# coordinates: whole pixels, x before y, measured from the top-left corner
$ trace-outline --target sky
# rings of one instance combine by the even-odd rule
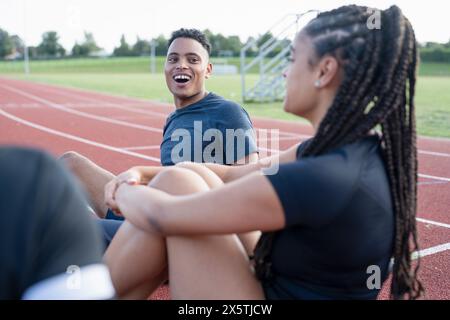
[[[408,0],[369,0],[365,1],[327,0],[215,0],[172,0],[166,1],[139,0],[0,0],[0,27],[12,34],[16,34],[26,41],[29,46],[39,45],[43,33],[50,30],[57,31],[60,37],[60,43],[69,51],[76,41],[83,41],[83,31],[92,32],[98,45],[110,53],[119,43],[120,37],[123,33],[130,44],[135,43],[137,35],[142,39],[150,39],[162,34],[169,38],[171,32],[182,27],[204,30],[209,28],[212,32],[227,35],[238,35],[243,42],[250,36],[256,36],[265,32],[276,22],[288,14],[301,13],[311,9],[324,10],[332,9],[341,5],[353,3],[383,9],[395,4],[399,6],[415,28],[416,36],[419,42],[446,42],[450,40],[450,2],[445,0],[412,1]]]

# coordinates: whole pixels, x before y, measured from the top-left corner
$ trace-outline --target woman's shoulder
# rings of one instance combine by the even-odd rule
[[[339,181],[356,181],[361,176],[361,172],[367,167],[368,162],[373,163],[379,163],[379,169],[383,170],[381,156],[379,150],[379,140],[375,137],[368,137],[349,144],[344,145],[317,156],[302,157],[302,152],[313,142],[311,138],[300,144],[297,150],[297,163],[303,174],[315,179],[322,180],[330,182],[334,180]],[[374,162],[373,159],[378,161]]]
[[[364,138],[358,140],[354,142],[343,145],[332,149],[322,154],[315,156],[307,157],[319,161],[329,161],[331,160],[336,161],[349,162],[357,160],[364,160],[365,157],[372,155],[378,155],[380,144],[380,137],[377,135],[371,135]],[[297,149],[297,160],[304,159],[302,155],[305,150],[310,144],[314,142],[312,137],[299,145]]]

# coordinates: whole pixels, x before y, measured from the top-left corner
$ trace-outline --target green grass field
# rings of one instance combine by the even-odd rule
[[[148,73],[151,69],[151,58],[147,56],[141,57],[123,57],[101,58],[81,58],[54,60],[30,61],[30,68],[33,74],[38,73]],[[24,65],[23,61],[0,61],[0,74],[5,73],[23,73],[24,69]],[[234,65],[240,68],[240,58],[235,57],[231,58],[211,58],[212,64],[224,63]],[[165,61],[165,57],[156,57],[155,61],[155,65],[157,72],[162,72]],[[257,65],[249,71],[254,73],[258,72]]]
[[[159,73],[153,75],[149,73],[150,64],[148,58],[143,57],[137,58],[88,59],[33,62],[31,66],[32,73],[26,77],[20,69],[6,71],[4,65],[0,62],[0,74],[12,77],[34,81],[81,88],[119,95],[142,98],[165,102],[172,102],[172,97],[166,86],[164,77],[161,72],[163,58],[158,58],[157,67]],[[450,137],[450,65],[444,64],[422,64],[420,70],[416,93],[417,117],[419,134],[429,136]],[[240,76],[213,76],[207,83],[207,89],[239,103],[241,98],[240,81]],[[298,121],[297,117],[287,114],[282,109],[282,102],[276,103],[246,103],[245,107],[252,116],[257,116]],[[248,84],[254,83],[257,79],[257,74],[248,75]],[[239,63],[236,57],[227,62]]]
[[[114,57],[112,58],[88,58],[34,61],[30,61],[30,69],[33,74],[40,73],[114,73],[149,73],[150,69],[150,57]],[[450,77],[450,64],[436,63],[422,63],[418,73],[424,76],[437,76]],[[0,61],[0,74],[20,74],[24,72],[24,68],[23,61]],[[240,67],[240,58],[236,57],[230,58],[211,58],[213,64],[221,63],[225,63]],[[165,57],[156,57],[156,61],[155,66],[158,73],[162,72],[165,60]],[[249,71],[252,73],[258,73],[258,67],[256,66]]]

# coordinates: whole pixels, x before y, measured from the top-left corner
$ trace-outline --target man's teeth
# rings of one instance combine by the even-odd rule
[[[173,78],[176,80],[190,80],[190,77],[186,75],[177,75]]]

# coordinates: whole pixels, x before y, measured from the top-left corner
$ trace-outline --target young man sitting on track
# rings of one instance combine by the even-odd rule
[[[223,98],[213,93],[208,93],[205,88],[205,80],[212,74],[212,65],[209,61],[211,46],[204,34],[194,29],[181,29],[174,32],[168,43],[168,51],[165,66],[165,74],[167,86],[173,95],[176,110],[169,115],[164,128],[163,139],[161,145],[161,163],[164,167],[182,161],[207,162],[213,162],[203,156],[205,149],[210,143],[207,138],[201,140],[201,145],[197,146],[193,135],[198,134],[204,135],[206,131],[213,129],[221,133],[222,139],[214,140],[216,145],[215,162],[225,164],[255,162],[258,158],[255,136],[247,134],[253,129],[251,121],[245,110],[239,105]],[[101,218],[100,223],[104,231],[107,244],[111,240],[121,224],[110,209],[104,203],[104,186],[114,178],[113,174],[76,152],[71,151],[64,154],[61,158],[72,172],[78,177],[90,196],[92,205],[97,215]],[[185,152],[178,160],[173,154],[174,148],[182,137],[184,142],[186,133],[191,146],[191,152]],[[232,129],[238,141],[244,141],[244,145],[235,145],[233,141],[227,141],[227,135],[226,131]]]

